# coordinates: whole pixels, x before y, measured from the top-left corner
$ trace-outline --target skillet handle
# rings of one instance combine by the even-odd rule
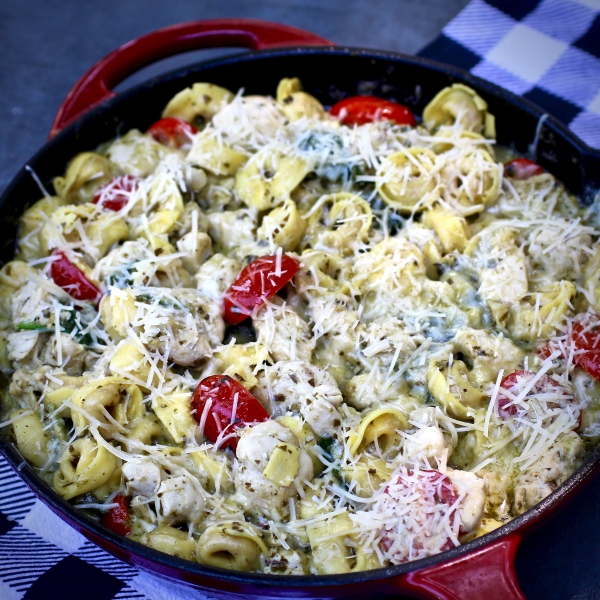
[[[205,48],[228,47],[241,47],[258,50],[267,48],[291,46],[332,45],[330,41],[304,30],[282,24],[252,19],[236,19],[230,18],[187,22],[163,28],[142,36],[129,42],[118,48],[95,64],[87,73],[83,75],[70,91],[60,107],[52,125],[50,139],[72,121],[95,106],[116,95],[112,89],[128,76],[147,65],[164,58],[183,52]]]
[[[420,598],[442,600],[514,600],[526,600],[518,584],[514,567],[514,558],[522,535],[513,533],[479,549],[445,563],[406,574],[398,585],[402,592],[409,592]]]

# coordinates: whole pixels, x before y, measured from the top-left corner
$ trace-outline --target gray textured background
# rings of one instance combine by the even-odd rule
[[[98,0],[91,2],[68,0],[0,0],[0,191],[4,188],[19,168],[44,143],[54,115],[67,91],[91,65],[118,46],[142,34],[173,23],[204,18],[247,17],[276,21],[310,30],[341,45],[414,53],[434,39],[441,29],[468,1],[461,0],[265,0],[261,2],[240,0]],[[525,540],[517,556],[518,577],[526,596],[532,600],[600,600],[600,491],[600,482],[596,481],[560,514]],[[153,75],[216,54],[205,51],[171,59],[145,69],[119,88]]]

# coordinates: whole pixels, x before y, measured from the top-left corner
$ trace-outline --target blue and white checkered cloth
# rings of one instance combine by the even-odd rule
[[[578,136],[591,147],[600,148],[600,0],[474,0],[442,30],[442,35],[418,54],[456,65],[534,102],[567,125]]]
[[[590,146],[600,148],[600,0],[474,0],[443,29],[442,35],[419,54],[459,66],[533,101],[561,120]],[[181,587],[130,567],[101,550],[63,522],[35,497],[0,456],[0,600],[46,600],[50,598],[65,600],[203,600],[208,597],[199,592]]]

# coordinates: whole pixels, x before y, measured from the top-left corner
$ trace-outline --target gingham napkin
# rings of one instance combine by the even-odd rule
[[[456,65],[530,99],[564,122],[590,146],[600,148],[600,0],[474,0],[443,29],[442,35],[419,54]],[[37,500],[7,463],[0,456],[0,600],[45,600],[56,597],[62,600],[130,600],[205,600],[207,595],[170,583],[126,565],[100,549],[68,526]]]
[[[442,30],[442,35],[418,54],[461,67],[476,75],[499,85],[536,103],[570,127],[572,131],[591,147],[600,148],[600,0],[473,0],[470,4]]]

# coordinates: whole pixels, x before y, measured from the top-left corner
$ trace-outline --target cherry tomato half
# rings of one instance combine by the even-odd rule
[[[406,476],[402,475],[398,476],[395,482],[390,484],[385,488],[384,493],[394,499],[395,493],[394,487],[402,489],[409,489],[417,493],[427,500],[432,501],[437,505],[442,504],[449,506],[453,506],[458,500],[458,496],[452,483],[449,477],[434,469],[420,470],[418,476],[418,482],[415,487],[414,479],[414,473],[409,470]],[[391,548],[392,542],[388,537],[383,535],[380,543],[383,549],[387,551]],[[440,551],[445,551],[455,547],[450,538],[447,538],[446,542]]]
[[[101,292],[94,284],[89,281],[79,268],[70,262],[63,252],[59,250],[55,250],[52,255],[58,257],[51,264],[51,276],[54,282],[72,297],[77,300],[90,300],[94,301],[100,298]]]
[[[505,377],[500,384],[500,391],[498,399],[498,408],[500,417],[506,419],[517,414],[517,406],[514,404],[510,404],[511,400],[509,396],[502,393],[503,390],[509,391],[513,397],[519,394],[521,387],[537,375],[531,371],[517,370]],[[532,389],[529,393],[534,394],[545,394],[567,392],[557,382],[547,375],[543,375],[534,385]],[[555,403],[561,406],[572,403],[573,399],[569,394],[561,398],[559,397]],[[581,426],[581,413],[578,414],[578,424],[577,429]],[[549,405],[555,402],[548,401]]]
[[[392,101],[372,96],[354,96],[338,102],[331,107],[329,111],[331,115],[341,117],[341,123],[348,125],[360,125],[381,120],[390,120],[399,125],[408,125],[413,127],[417,124],[414,116],[410,110],[405,106]]]
[[[126,536],[132,532],[128,522],[129,520],[129,514],[126,497],[120,493],[113,500],[118,506],[112,508],[106,513],[102,519],[102,524],[113,531],[121,535]]]
[[[176,117],[167,117],[159,120],[152,124],[147,131],[155,140],[167,146],[174,148],[181,148],[191,143],[191,136],[198,132],[195,127],[183,119]]]
[[[504,164],[504,172],[506,176],[516,180],[526,180],[536,175],[544,173],[544,169],[536,163],[526,158],[519,158],[510,161]]]
[[[263,304],[265,300],[273,296],[289,282],[300,267],[299,262],[291,256],[281,255],[280,265],[278,270],[278,257],[274,255],[258,257],[245,267],[238,275],[227,291],[225,292],[223,305],[224,311],[224,320],[230,325],[235,325],[240,323],[253,313],[254,308]]]
[[[588,329],[587,325],[591,320],[585,317],[584,321],[572,321],[571,340],[575,349],[574,358],[574,362],[580,366],[596,379],[600,381],[600,325],[596,325]],[[592,315],[593,322],[600,322],[600,315]]]
[[[533,372],[521,370],[517,370],[507,376],[501,381],[500,388],[500,392],[498,398],[498,409],[500,416],[504,419],[506,419],[517,414],[517,407],[515,404],[511,404],[511,399],[506,395],[502,393],[502,389],[510,392],[514,395],[518,395],[518,387],[522,382],[527,380],[535,375]],[[540,383],[538,382],[535,387]]]
[[[99,204],[104,208],[108,210],[117,211],[121,210],[128,202],[131,192],[133,192],[141,179],[132,175],[124,175],[116,178],[103,186],[96,192],[92,201],[95,204]]]
[[[435,469],[426,469],[419,472],[419,486],[423,488],[424,493],[431,495],[436,503],[450,505],[454,504],[459,499],[450,478]],[[403,487],[409,487],[409,478],[415,477],[413,471],[408,471],[406,479],[401,475],[397,478],[396,483],[390,485],[399,485]],[[383,493],[389,493],[390,486],[388,485]]]
[[[270,418],[269,414],[254,396],[239,383],[227,375],[215,375],[203,379],[199,384],[193,394],[192,403],[196,420],[201,424],[204,419],[204,435],[212,443],[219,443],[220,448],[226,447],[235,450],[239,439],[235,434],[236,430],[252,423],[263,422]],[[210,406],[206,406],[210,400]]]

